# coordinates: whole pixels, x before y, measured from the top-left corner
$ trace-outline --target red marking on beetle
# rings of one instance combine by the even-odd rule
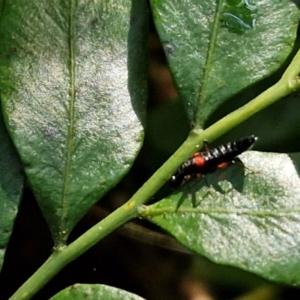
[[[220,164],[216,167],[219,169],[223,169],[225,168],[230,164],[228,162],[224,162]]]
[[[200,156],[194,156],[193,158],[193,162],[196,166],[200,167],[205,165],[206,161],[205,158],[199,155]]]

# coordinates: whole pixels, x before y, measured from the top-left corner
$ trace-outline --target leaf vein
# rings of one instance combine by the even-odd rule
[[[203,67],[204,71],[203,74],[202,81],[199,86],[200,86],[200,89],[198,95],[198,104],[197,106],[198,108],[195,121],[196,124],[199,125],[203,122],[203,109],[200,109],[204,106],[204,102],[206,98],[206,92],[208,84],[208,81],[211,69],[214,63],[213,58],[218,36],[219,27],[220,27],[221,12],[223,8],[223,4],[224,0],[219,0],[218,2],[213,20],[213,24],[211,34],[210,41],[209,43],[205,65]]]
[[[70,0],[69,31],[69,41],[68,39],[69,47],[69,72],[70,76],[69,81],[69,110],[68,112],[69,122],[66,145],[66,162],[65,169],[63,177],[63,184],[62,207],[61,217],[63,221],[66,217],[68,206],[68,200],[70,184],[72,156],[73,152],[72,150],[74,146],[74,127],[75,105],[75,44],[75,22],[74,17],[76,6],[76,0]],[[64,222],[61,222],[62,229],[64,229]]]

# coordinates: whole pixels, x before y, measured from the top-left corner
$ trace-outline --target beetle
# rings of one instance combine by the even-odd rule
[[[227,143],[215,148],[209,149],[206,141],[205,146],[205,150],[200,152],[196,152],[193,157],[189,159],[179,167],[175,173],[171,178],[170,182],[170,186],[174,188],[178,187],[191,178],[197,177],[200,178],[204,175],[226,167],[230,164],[235,162],[239,160],[237,156],[246,151],[250,149],[258,139],[254,134],[236,141]]]

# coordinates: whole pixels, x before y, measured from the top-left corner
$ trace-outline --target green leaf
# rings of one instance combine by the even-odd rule
[[[142,1],[125,0],[121,1],[61,1],[37,1],[6,1],[3,9],[0,30],[1,43],[0,48],[0,80],[3,105],[7,127],[25,166],[25,170],[40,207],[49,225],[56,244],[63,244],[74,226],[93,204],[121,179],[129,169],[142,143],[146,96],[146,55],[147,19],[146,4]]]
[[[97,300],[101,299],[110,300],[118,300],[122,299],[131,300],[140,300],[144,299],[132,293],[113,287],[105,285],[80,284],[76,284],[63,290],[50,299],[52,300],[71,299],[77,300],[87,299],[91,300],[93,299]]]
[[[286,0],[236,1],[225,0],[221,1],[211,0],[206,1],[190,0],[184,1],[150,0],[155,23],[161,40],[164,46],[168,61],[184,105],[191,123],[202,126],[205,121],[221,104],[244,89],[268,76],[278,69],[285,61],[292,50],[296,38],[299,18],[299,9],[294,1]]]
[[[23,177],[21,164],[18,156],[6,131],[2,118],[2,112],[0,107],[0,179],[0,271],[2,266],[6,249],[13,227],[14,221],[18,211],[18,207],[20,202],[23,185]]]
[[[142,216],[174,235],[179,241],[190,249],[218,263],[230,265],[258,274],[265,278],[283,283],[300,286],[300,180],[299,176],[300,164],[300,154],[286,154],[262,153],[251,151],[240,155],[244,165],[238,164],[230,166],[225,170],[215,172],[205,177],[205,180],[194,179],[189,182],[165,199],[148,207],[142,212]]]

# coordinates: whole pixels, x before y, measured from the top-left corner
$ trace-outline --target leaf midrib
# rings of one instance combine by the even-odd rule
[[[261,216],[263,217],[267,216],[275,217],[284,216],[288,216],[294,213],[300,213],[300,208],[281,209],[273,210],[275,209],[265,210],[259,210],[255,211],[250,209],[223,209],[201,208],[181,208],[177,210],[173,208],[157,209],[149,207],[150,210],[147,213],[147,218],[155,217],[161,215],[171,215],[175,214],[176,215],[189,214],[193,213],[194,214],[204,214],[208,215],[217,214],[234,214],[238,215]]]
[[[220,25],[221,12],[223,7],[224,0],[219,0],[216,9],[213,21],[213,24],[211,34],[210,42],[208,48],[207,56],[203,68],[204,72],[203,75],[201,83],[200,81],[197,105],[197,111],[196,115],[195,124],[199,125],[203,125],[202,124],[204,120],[203,115],[203,109],[204,103],[206,99],[206,92],[208,84],[209,75],[213,65],[213,60],[214,52],[216,45],[217,41],[217,37]]]
[[[72,151],[74,144],[74,126],[75,104],[75,22],[74,17],[76,6],[76,0],[69,0],[70,5],[69,26],[69,38],[68,42],[69,44],[69,72],[70,76],[69,81],[69,109],[68,116],[69,122],[67,138],[66,145],[66,159],[65,168],[63,176],[63,191],[62,198],[61,225],[61,229],[64,230],[64,224],[63,220],[65,220],[67,212],[68,206],[68,199],[70,184],[71,173]]]

